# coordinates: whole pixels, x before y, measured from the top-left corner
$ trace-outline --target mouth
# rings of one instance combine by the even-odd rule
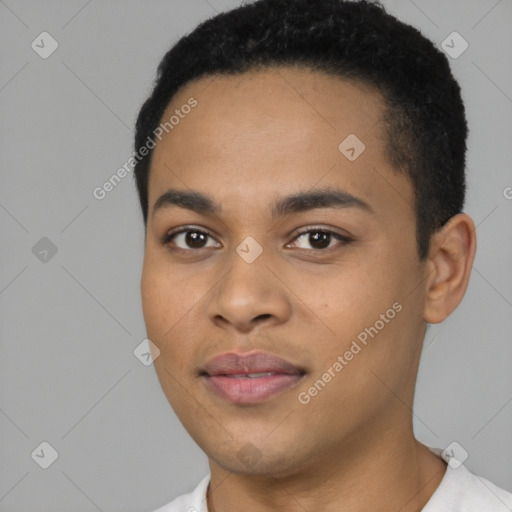
[[[305,370],[273,354],[262,352],[252,352],[244,354],[239,354],[231,352],[217,356],[210,360],[199,374],[209,391],[229,402],[235,404],[255,404],[263,402],[295,386],[307,375]]]

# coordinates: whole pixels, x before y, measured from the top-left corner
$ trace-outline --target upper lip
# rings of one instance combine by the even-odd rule
[[[301,375],[305,373],[304,369],[274,354],[260,351],[245,353],[239,353],[231,352],[218,355],[210,359],[204,367],[201,373],[202,375],[207,374],[208,376],[227,375],[258,373],[277,373],[295,375]]]

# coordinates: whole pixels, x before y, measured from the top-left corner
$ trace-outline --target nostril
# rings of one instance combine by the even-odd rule
[[[266,319],[271,317],[273,315],[269,314],[263,314],[259,315],[259,316],[255,318],[255,320],[262,319]]]

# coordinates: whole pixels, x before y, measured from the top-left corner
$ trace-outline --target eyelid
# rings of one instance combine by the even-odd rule
[[[299,231],[294,232],[294,239],[303,234],[311,232],[324,232],[337,235],[348,240],[348,239],[352,239],[350,235],[338,231],[333,228],[321,225],[310,225],[312,226],[307,226]]]

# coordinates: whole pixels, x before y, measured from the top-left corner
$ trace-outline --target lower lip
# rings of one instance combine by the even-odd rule
[[[224,375],[208,376],[203,377],[208,386],[213,392],[232,403],[239,404],[254,404],[262,402],[283,391],[293,387],[302,379],[303,375],[275,374],[275,375],[253,378],[240,378],[228,377]]]

